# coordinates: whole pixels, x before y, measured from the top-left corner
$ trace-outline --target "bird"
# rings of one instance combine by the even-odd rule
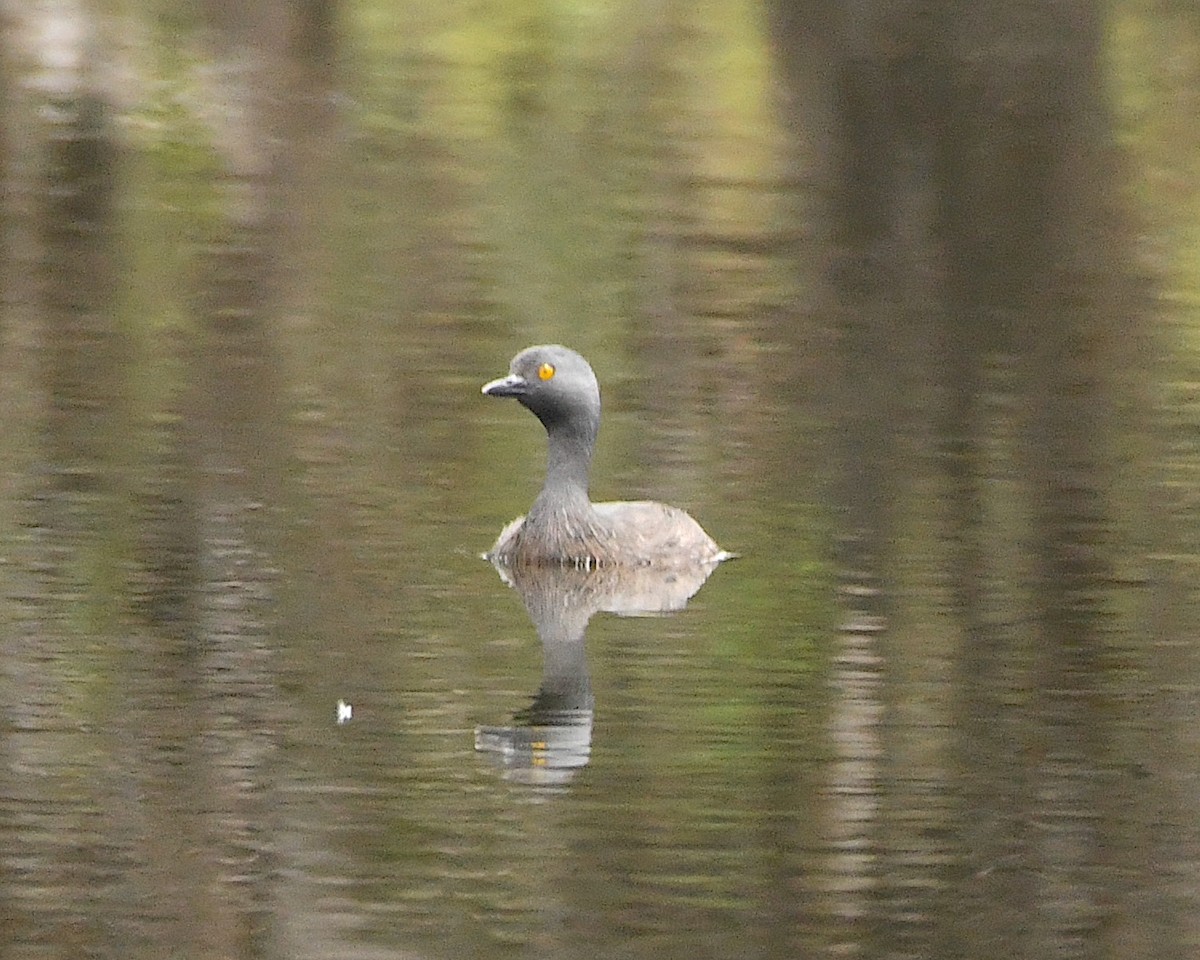
[[[653,501],[627,501],[592,503],[589,497],[590,469],[601,418],[600,388],[595,373],[585,358],[574,350],[556,343],[526,347],[511,360],[509,374],[482,385],[484,396],[515,399],[540,419],[549,440],[544,484],[526,515],[507,523],[485,557],[497,564],[508,566],[557,564],[577,567],[608,566],[679,568],[700,565],[714,565],[735,555],[721,549],[696,521],[682,509]]]

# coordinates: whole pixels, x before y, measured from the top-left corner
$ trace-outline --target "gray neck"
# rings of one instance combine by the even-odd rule
[[[587,505],[590,468],[595,438],[594,430],[573,430],[560,427],[549,431],[547,467],[545,482],[537,500],[545,506],[564,506]]]

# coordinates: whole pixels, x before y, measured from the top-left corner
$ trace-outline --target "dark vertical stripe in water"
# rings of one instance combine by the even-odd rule
[[[788,123],[826,177],[827,314],[840,344],[823,359],[838,370],[834,394],[841,586],[846,622],[832,649],[831,768],[825,827],[830,852],[826,942],[865,956],[1092,956],[1119,945],[1133,956],[1179,955],[1190,905],[1179,896],[1146,924],[1130,909],[1154,889],[1136,832],[1181,819],[1171,787],[1156,793],[1157,811],[1124,809],[1146,803],[1127,779],[1141,762],[1129,744],[1140,742],[1152,755],[1178,741],[1169,712],[1143,721],[1132,709],[1153,682],[1138,666],[1157,659],[1142,622],[1124,615],[1118,567],[1134,545],[1121,526],[1138,509],[1114,479],[1138,424],[1139,354],[1148,324],[1124,216],[1101,60],[1101,14],[1094,2],[1030,9],[1011,4],[956,10],[874,4],[820,11],[812,4],[779,2],[771,7],[774,38],[789,90]],[[933,612],[908,590],[926,562],[945,592]],[[1173,852],[1182,876],[1195,831],[1180,830]],[[935,655],[924,643],[949,635],[954,644]],[[919,523],[927,518],[942,536],[929,543]],[[834,119],[819,131],[806,120],[827,115]],[[912,702],[934,689],[938,703]],[[1165,733],[1163,746],[1137,739]],[[925,505],[925,488],[942,494]]]
[[[37,476],[23,478],[22,499],[12,505],[20,518],[16,539],[5,546],[13,567],[6,578],[13,617],[4,647],[8,720],[6,801],[28,815],[4,827],[11,869],[4,912],[13,925],[4,938],[96,956],[111,953],[127,934],[126,924],[112,919],[124,893],[120,879],[130,862],[119,839],[132,823],[119,803],[124,787],[119,773],[101,759],[112,745],[108,730],[87,724],[82,717],[108,717],[107,680],[113,652],[97,639],[119,614],[119,605],[107,587],[118,577],[122,530],[119,493],[123,484],[117,426],[124,411],[124,355],[113,317],[115,260],[112,250],[120,155],[107,101],[89,90],[80,89],[44,105],[46,122],[33,133],[41,151],[27,169],[29,261],[35,267],[29,312],[36,371],[29,379],[34,397],[19,407],[37,423],[29,430],[12,408],[5,429],[26,433]]]
[[[115,432],[114,420],[122,390],[122,357],[112,311],[118,265],[113,255],[114,194],[117,187],[118,153],[107,105],[98,95],[81,93],[77,98],[54,104],[55,122],[50,126],[41,221],[42,371],[48,403],[46,430],[50,470],[57,476],[60,489],[90,490],[106,483],[104,461]]]

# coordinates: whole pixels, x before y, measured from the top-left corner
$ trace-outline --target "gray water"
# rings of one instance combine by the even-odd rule
[[[931,78],[887,58],[826,87],[817,26],[799,31],[781,5],[564,14],[353,4],[334,21],[241,21],[229,11],[118,19],[23,11],[6,49],[6,234],[0,380],[0,616],[0,934],[12,958],[81,957],[1190,957],[1200,949],[1197,524],[1200,334],[1187,237],[1194,235],[1195,23],[1128,3],[1112,12],[1102,64],[1066,34],[1013,24],[1016,46],[955,33],[969,75],[946,101],[906,101]],[[547,584],[507,584],[480,555],[538,491],[544,445],[533,416],[478,392],[524,345],[564,341],[588,355],[603,385],[605,412],[592,483],[594,499],[660,499],[687,508],[736,559],[697,584],[612,584],[573,570]]]

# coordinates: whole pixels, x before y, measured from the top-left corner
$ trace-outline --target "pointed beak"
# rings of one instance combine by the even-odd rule
[[[519,397],[525,394],[528,383],[524,378],[516,374],[512,374],[491,381],[482,386],[482,393],[489,396],[500,397]]]

